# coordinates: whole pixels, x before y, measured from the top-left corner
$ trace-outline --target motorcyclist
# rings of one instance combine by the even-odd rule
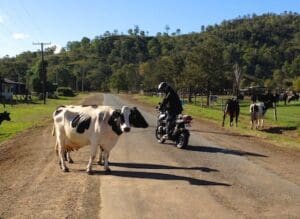
[[[166,133],[168,133],[162,137],[165,139],[171,139],[172,137],[172,133],[176,123],[175,123],[177,115],[182,113],[183,110],[181,102],[179,97],[177,93],[165,82],[161,82],[158,86],[158,91],[161,92],[165,93],[165,96],[160,106],[160,110],[164,108],[167,112],[167,116],[166,123],[167,121],[166,128]]]

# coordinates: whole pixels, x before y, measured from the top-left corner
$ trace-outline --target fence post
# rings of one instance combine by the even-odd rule
[[[201,94],[200,99],[200,103],[201,107],[203,107],[202,96]]]
[[[274,118],[277,122],[277,105],[275,101],[274,104]]]
[[[223,96],[221,99],[221,111],[223,111]]]

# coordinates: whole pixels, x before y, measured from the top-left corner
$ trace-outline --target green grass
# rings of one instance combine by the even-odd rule
[[[0,112],[7,110],[10,114],[11,121],[3,121],[0,127],[0,142],[12,138],[17,134],[25,130],[26,129],[34,127],[43,126],[49,123],[52,119],[52,114],[57,106],[77,103],[87,94],[79,94],[78,96],[72,97],[61,97],[58,99],[47,99],[47,105],[43,104],[43,101],[37,100],[33,100],[33,103],[29,104],[26,104],[6,105],[5,109],[2,105],[0,105],[1,109]]]
[[[274,109],[268,109],[265,120],[265,127],[269,128],[268,131],[259,131],[250,129],[250,117],[249,112],[250,100],[245,100],[240,103],[241,109],[239,120],[239,127],[229,127],[229,117],[226,117],[225,126],[228,130],[233,131],[244,134],[260,137],[267,141],[280,146],[300,149],[300,102],[291,102],[285,107],[281,101],[277,109],[277,122],[274,118]],[[226,97],[223,101],[219,99],[214,106],[209,108],[205,107],[200,107],[201,103],[205,105],[205,99],[203,98],[202,100],[198,98],[196,104],[184,104],[184,113],[188,114],[196,118],[206,119],[218,124],[221,126],[223,115],[222,109],[222,105],[224,105]],[[134,97],[143,102],[150,104],[154,106],[163,99],[159,97],[153,96],[142,96],[138,95]],[[279,132],[284,132],[284,134],[277,133]]]

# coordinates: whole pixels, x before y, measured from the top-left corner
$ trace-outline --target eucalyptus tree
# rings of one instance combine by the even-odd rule
[[[203,87],[205,90],[207,98],[207,105],[209,105],[209,96],[212,91],[218,89],[224,78],[224,67],[223,50],[224,46],[221,40],[217,37],[213,35],[209,34],[204,37],[202,42],[192,50],[190,54],[188,54],[186,65],[186,71],[188,75],[192,76],[195,80],[195,81],[199,82],[199,86]]]

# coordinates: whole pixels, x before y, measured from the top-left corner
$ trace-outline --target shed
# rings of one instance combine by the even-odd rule
[[[10,100],[13,98],[13,95],[22,94],[20,95],[25,95],[27,90],[26,91],[26,86],[25,84],[20,82],[16,82],[6,78],[2,78],[0,81],[0,88],[1,96],[5,98],[3,99]]]

